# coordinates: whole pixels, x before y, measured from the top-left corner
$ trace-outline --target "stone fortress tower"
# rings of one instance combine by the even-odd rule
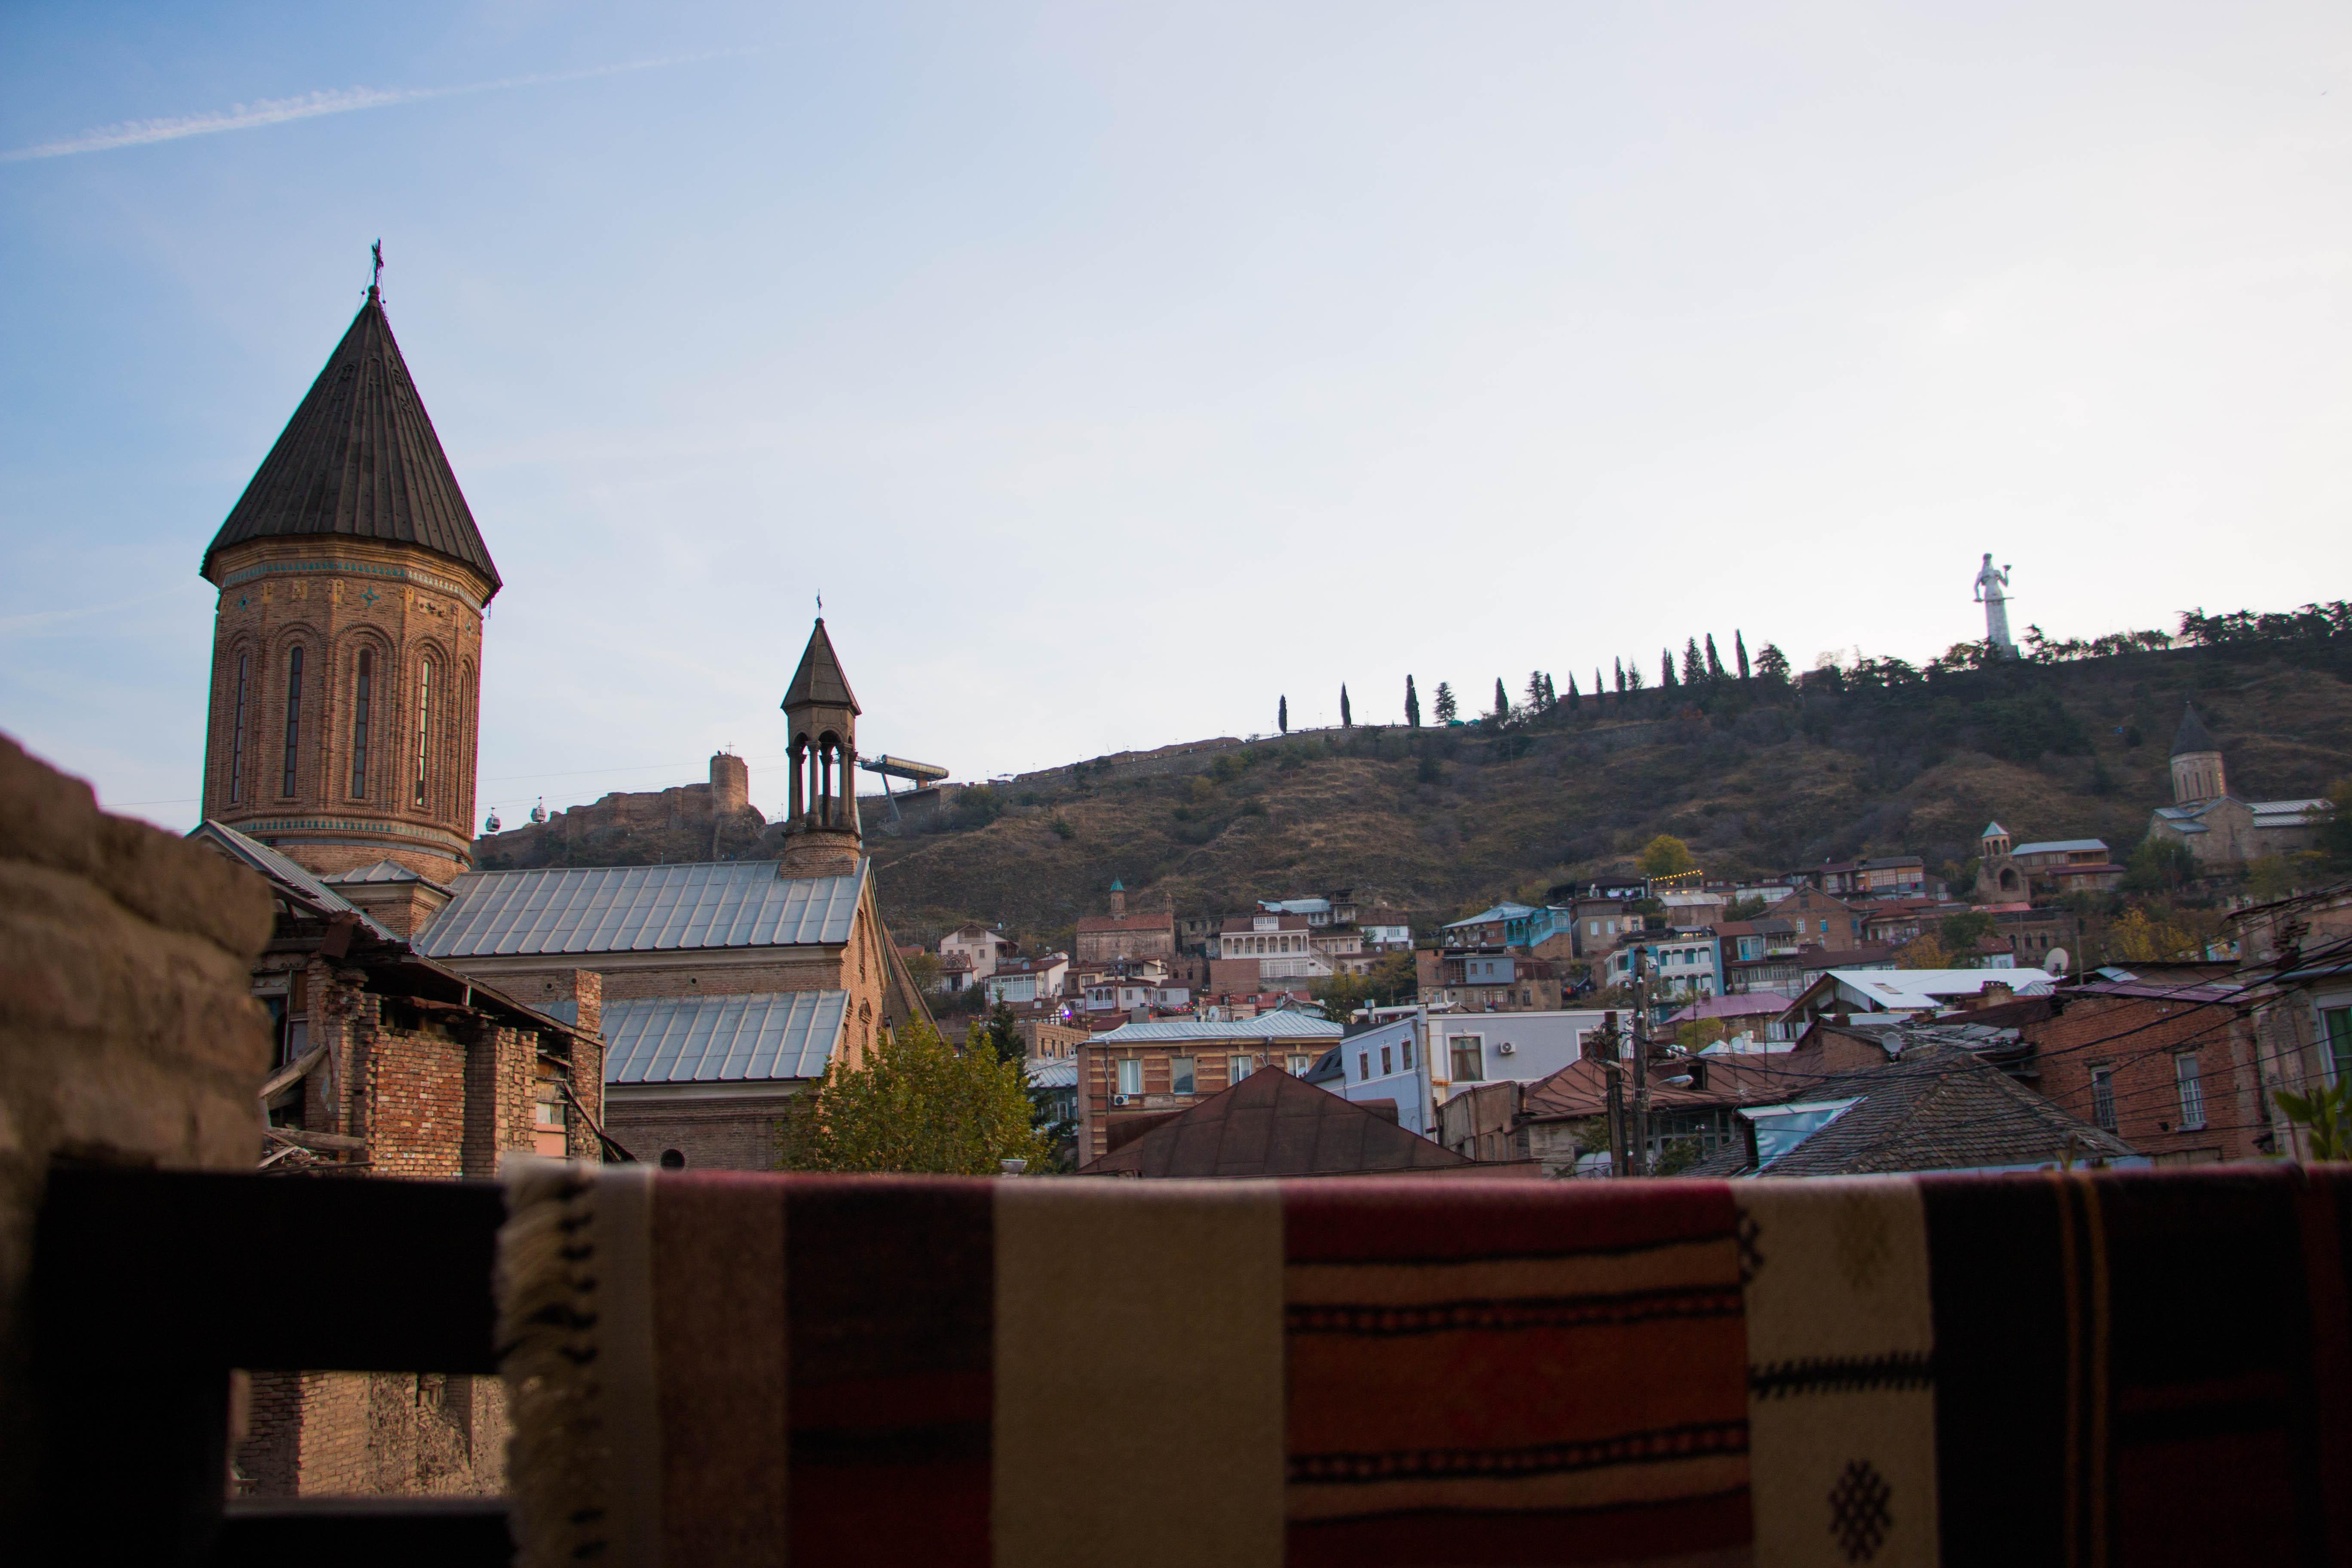
[[[422,881],[442,890],[471,865],[483,612],[502,584],[394,341],[374,285],[361,310],[205,552],[200,573],[219,589],[202,813],[278,848],[315,873],[373,873],[374,885]]]

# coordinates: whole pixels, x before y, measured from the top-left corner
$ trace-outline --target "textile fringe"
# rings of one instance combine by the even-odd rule
[[[614,1479],[614,1457],[607,1426],[599,1326],[595,1166],[518,1157],[505,1165],[508,1218],[499,1234],[497,1273],[500,1359],[512,1426],[508,1459],[518,1568],[566,1568],[604,1555],[610,1543],[606,1503]]]

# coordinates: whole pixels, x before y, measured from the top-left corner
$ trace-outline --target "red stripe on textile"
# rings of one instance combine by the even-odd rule
[[[1748,1491],[1744,1489],[1708,1496],[1594,1509],[1517,1511],[1422,1510],[1332,1521],[1292,1522],[1286,1531],[1286,1568],[1386,1568],[1424,1564],[1426,1568],[1485,1568],[1488,1565],[1575,1564],[1581,1568],[1678,1560],[1685,1563],[1718,1561],[1727,1567],[1748,1563],[1752,1526]]]
[[[1284,1183],[1286,1259],[1292,1263],[1462,1261],[1485,1258],[1562,1256],[1637,1250],[1734,1234],[1738,1218],[1728,1184],[1694,1181],[1528,1184],[1444,1184],[1363,1177],[1347,1182]]]
[[[803,1178],[788,1182],[788,1278],[792,1343],[792,1555],[795,1563],[910,1562],[943,1568],[985,1568],[989,1563],[994,1274],[992,1184],[985,1181]]]

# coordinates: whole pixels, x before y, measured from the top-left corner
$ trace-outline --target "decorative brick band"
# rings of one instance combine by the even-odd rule
[[[251,835],[278,832],[344,832],[393,836],[421,840],[455,848],[470,860],[471,840],[446,829],[420,826],[389,820],[334,818],[261,818],[229,823],[242,832]]]
[[[416,568],[377,564],[353,561],[331,559],[319,561],[264,563],[237,570],[221,579],[222,591],[268,574],[350,574],[408,582],[455,596],[478,615],[484,607],[467,588],[454,581]]]

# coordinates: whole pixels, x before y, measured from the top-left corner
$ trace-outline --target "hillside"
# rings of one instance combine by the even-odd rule
[[[1988,819],[1999,819],[2021,840],[2098,836],[2127,857],[2155,805],[2170,802],[2168,749],[2184,701],[2193,700],[2224,747],[2233,793],[2251,798],[2318,795],[2352,770],[2352,637],[2338,633],[1979,668],[1874,667],[1790,684],[1732,679],[1558,707],[1535,717],[1439,729],[1355,728],[1255,742],[1207,742],[1173,756],[1083,763],[971,793],[933,822],[868,833],[885,908],[903,940],[927,940],[957,920],[980,916],[1048,940],[1100,906],[1114,876],[1143,900],[1190,914],[1244,909],[1250,900],[1348,886],[1432,918],[1504,896],[1537,898],[1554,883],[1630,870],[1638,847],[1661,831],[1685,838],[1711,874],[1750,877],[1857,854],[1916,853],[1956,873]]]

